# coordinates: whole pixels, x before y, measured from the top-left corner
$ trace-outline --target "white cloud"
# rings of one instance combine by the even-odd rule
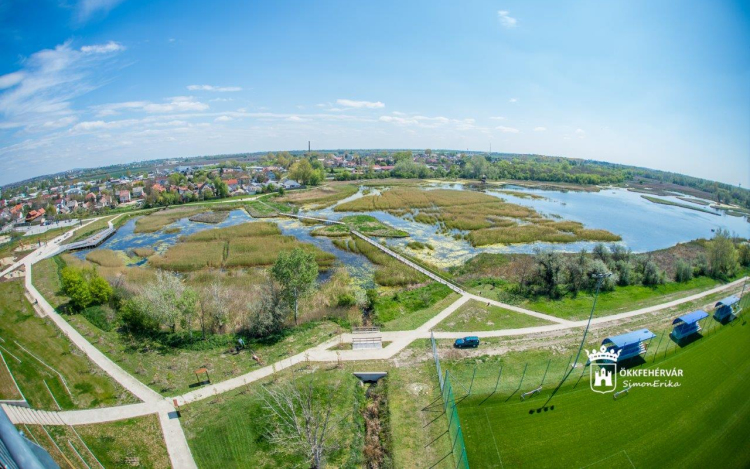
[[[227,86],[221,87],[223,86],[203,85],[190,85],[186,88],[191,91],[200,91],[223,92],[235,92],[242,91],[242,88],[237,86]]]
[[[509,103],[517,103],[518,101],[518,99],[516,98],[510,98],[509,101]]]
[[[80,0],[76,7],[78,21],[82,23],[87,21],[95,16],[106,16],[110,10],[114,8],[124,0]]]
[[[504,10],[499,10],[497,13],[501,25],[506,28],[514,28],[517,24],[517,19],[513,17],[509,16],[511,12]]]
[[[585,131],[583,129],[579,128],[575,130],[575,134],[578,135],[582,136],[585,135]]]
[[[4,89],[9,88],[21,82],[25,76],[24,73],[19,71],[20,72],[15,72],[0,76],[0,89]]]
[[[115,52],[119,52],[125,50],[125,47],[118,43],[111,40],[109,43],[103,44],[84,46],[80,48],[80,51],[85,54],[106,54]]]
[[[502,121],[506,119],[506,117],[502,116],[491,116],[490,119],[494,120],[498,120]]]
[[[354,108],[361,108],[376,109],[385,107],[384,103],[380,102],[362,101],[358,101],[346,99],[337,99],[337,104],[342,106]]]
[[[226,115],[223,115],[218,117],[214,120],[217,122],[227,122],[233,120],[232,118]]]
[[[535,129],[533,130],[537,132],[542,132],[547,130],[546,127],[541,126],[533,128]]]
[[[177,112],[204,111],[209,109],[209,105],[196,100],[190,96],[178,96],[165,99],[166,103],[155,103],[148,101],[132,101],[102,105],[94,107],[97,111],[97,117],[103,117],[120,114],[118,113],[123,110],[138,111],[143,111],[149,113],[166,113]]]
[[[124,48],[115,43],[87,46],[80,49],[72,49],[70,41],[49,49],[41,50],[22,60],[22,69],[0,77],[0,105],[0,114],[13,123],[15,127],[25,127],[29,131],[38,131],[55,127],[47,122],[55,122],[64,117],[72,115],[71,100],[97,88],[100,82],[96,76],[106,70],[114,55]]]
[[[499,126],[495,129],[505,133],[515,133],[513,134],[519,133],[519,130],[515,128],[503,126]]]
[[[43,124],[43,127],[49,129],[55,129],[65,127],[77,122],[78,118],[74,116],[70,116],[51,121],[48,121]]]

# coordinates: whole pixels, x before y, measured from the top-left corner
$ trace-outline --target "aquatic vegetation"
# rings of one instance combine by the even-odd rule
[[[398,261],[369,243],[359,238],[347,238],[343,239],[334,239],[333,242],[335,246],[341,249],[365,255],[371,262],[377,266],[374,276],[375,282],[383,286],[402,286],[422,283],[428,280],[426,276]]]
[[[254,218],[272,218],[278,216],[278,212],[272,207],[262,202],[257,200],[253,200],[246,203],[244,207],[248,214]]]
[[[145,216],[137,218],[134,233],[152,233],[160,230],[170,224],[180,219],[188,217],[207,211],[206,207],[180,207],[170,209],[157,211]]]
[[[139,257],[149,257],[155,254],[155,250],[151,248],[146,248],[140,247],[138,248],[134,248],[133,251],[134,254]]]
[[[438,226],[439,231],[451,235],[456,239],[469,239],[473,246],[496,244],[529,243],[535,242],[616,241],[621,237],[603,230],[587,230],[582,223],[546,218],[532,208],[507,202],[494,196],[475,191],[442,189],[426,190],[416,187],[399,186],[372,196],[364,197],[340,204],[333,209],[337,211],[384,211],[404,217],[411,217],[415,222]],[[464,233],[450,232],[456,229]]]
[[[335,256],[312,245],[301,242],[291,236],[283,236],[278,226],[270,222],[251,222],[218,229],[205,230],[181,238],[179,242],[170,248],[162,255],[151,257],[149,262],[154,267],[182,272],[192,271],[208,268],[254,267],[271,265],[281,251],[291,250],[299,246],[314,253],[321,270],[330,267],[335,260]]]
[[[642,195],[641,197],[653,203],[672,206],[675,206],[683,208],[702,212],[718,216],[719,214],[711,210],[705,209],[691,205],[674,202],[669,200],[663,199],[657,197],[653,197],[645,195]]]
[[[229,216],[229,211],[225,210],[219,210],[215,211],[210,211],[197,214],[190,217],[189,218],[190,221],[203,223],[216,224],[223,222]]]
[[[425,249],[434,250],[433,246],[429,243],[425,243],[417,241],[412,241],[406,244],[406,246],[412,249],[418,250]]]
[[[340,200],[344,199],[353,195],[358,192],[358,187],[353,184],[340,184],[332,183],[327,185],[318,187],[305,191],[300,191],[289,193],[278,200],[281,202],[289,203],[300,206],[309,206],[310,209],[320,209],[331,206]]]
[[[103,267],[120,267],[125,265],[125,259],[118,253],[114,251],[106,249],[99,249],[91,251],[87,254],[86,259],[87,260]]]

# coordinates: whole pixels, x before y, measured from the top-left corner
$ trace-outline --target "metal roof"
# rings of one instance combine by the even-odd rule
[[[690,313],[681,316],[677,318],[673,321],[673,324],[677,324],[681,322],[687,324],[692,324],[704,318],[708,317],[708,315],[705,311],[701,310],[697,310]]]
[[[738,297],[734,296],[730,296],[728,297],[723,299],[716,303],[715,307],[724,306],[730,306],[735,304],[739,302],[740,300]]]
[[[619,348],[622,348],[626,346],[644,341],[655,337],[655,334],[645,328],[615,336],[605,338],[602,342],[602,345],[609,343],[614,345]]]

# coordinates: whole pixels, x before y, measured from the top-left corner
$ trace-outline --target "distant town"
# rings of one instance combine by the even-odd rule
[[[72,170],[8,185],[0,191],[0,232],[38,232],[46,226],[67,220],[134,209],[174,205],[216,199],[223,199],[263,193],[282,192],[320,184],[327,180],[350,180],[388,178],[449,178],[530,180],[575,184],[621,184],[629,181],[657,191],[678,187],[685,191],[723,203],[749,207],[748,191],[732,186],[673,173],[593,161],[534,155],[494,154],[427,149],[422,151],[404,150],[339,150],[335,151],[259,153],[149,161],[91,169]]]

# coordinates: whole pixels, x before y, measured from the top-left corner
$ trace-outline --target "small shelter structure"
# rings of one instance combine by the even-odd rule
[[[704,310],[698,310],[686,314],[674,319],[673,323],[674,327],[671,336],[677,341],[697,333],[701,330],[700,321],[709,316]]]
[[[620,362],[637,356],[645,353],[647,349],[647,345],[645,342],[656,336],[649,330],[645,328],[615,336],[607,337],[602,341],[602,345],[608,349],[612,349],[616,352],[621,351],[617,361]]]
[[[740,299],[736,296],[730,296],[723,299],[716,303],[714,317],[718,321],[723,322],[726,320],[730,320],[734,319],[739,310]]]

